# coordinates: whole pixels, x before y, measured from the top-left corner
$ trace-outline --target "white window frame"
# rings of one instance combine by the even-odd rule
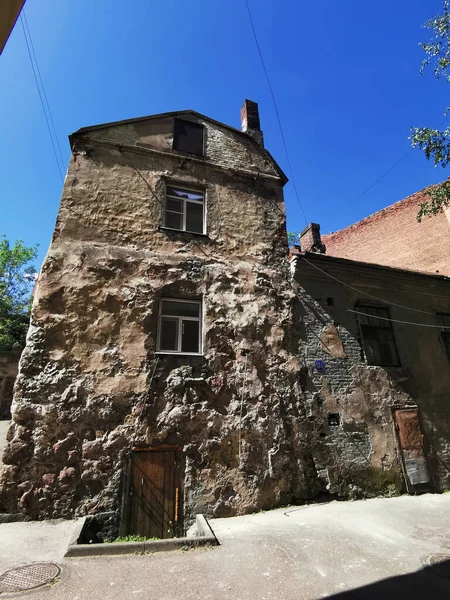
[[[185,187],[184,184],[180,185],[174,182],[166,181],[165,194],[164,217],[164,228],[176,231],[180,231],[200,235],[205,235],[206,231],[206,191],[205,189]],[[186,203],[201,204],[203,208],[203,213],[202,232],[196,232],[186,229],[186,215],[187,217]],[[183,203],[182,224],[182,229],[175,228],[167,226],[166,219],[167,212],[172,212],[176,214],[181,214],[167,209],[167,198],[184,202]],[[188,199],[170,195],[168,192],[169,187],[176,188],[187,193],[202,194],[203,198],[202,203],[196,200]]]
[[[202,337],[203,327],[203,304],[202,300],[198,300],[181,298],[161,298],[159,303],[158,320],[157,343],[157,354],[163,354],[186,355],[198,356],[203,354],[203,341]],[[178,350],[161,350],[162,317],[165,317],[178,320]],[[182,320],[186,320],[198,322],[199,332],[199,352],[188,352],[182,351]],[[163,307],[163,302],[171,302],[195,304],[199,304],[199,317],[193,317],[170,315],[164,315],[162,311]]]

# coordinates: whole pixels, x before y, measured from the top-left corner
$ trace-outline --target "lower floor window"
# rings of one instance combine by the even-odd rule
[[[441,337],[443,345],[449,359],[450,360],[450,313],[437,313],[438,320],[440,325],[444,328],[441,333]]]
[[[446,331],[441,334],[444,347],[446,351],[447,355],[450,361],[450,331]]]
[[[160,306],[158,337],[157,349],[164,352],[177,353],[199,354],[202,350],[201,337],[201,302],[181,299],[162,299]]]
[[[376,306],[369,306],[357,305],[358,317],[361,332],[364,351],[368,364],[372,365],[389,366],[399,366],[400,364],[395,342],[394,334],[389,316],[389,312],[387,308]]]

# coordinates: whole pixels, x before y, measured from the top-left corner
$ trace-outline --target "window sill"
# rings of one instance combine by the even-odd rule
[[[173,153],[182,157],[192,158],[205,159],[205,152],[204,149],[202,153],[190,152],[176,148],[173,147],[173,145],[172,145],[172,149]]]
[[[204,357],[204,353],[195,353],[181,352],[161,351],[156,351],[155,354],[164,356],[164,355],[177,357],[178,356],[182,357],[185,356]]]
[[[208,234],[202,233],[193,232],[176,229],[169,228],[167,227],[161,226],[160,225],[159,230],[165,232],[171,232],[186,235],[204,238],[209,239],[209,238]]]
[[[386,369],[398,369],[403,367],[403,365],[399,364],[394,365],[376,364],[370,363],[366,363],[368,367],[369,366],[380,367]]]

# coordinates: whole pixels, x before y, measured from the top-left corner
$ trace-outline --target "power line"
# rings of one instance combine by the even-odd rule
[[[64,179],[59,162],[55,144],[52,134],[49,121],[45,107],[42,94],[39,85],[35,67],[33,61],[29,43],[26,32],[23,18],[21,13],[20,17],[23,31],[26,43],[28,53],[34,77],[40,100],[45,119],[55,158],[57,166],[62,182],[64,182]]]
[[[308,221],[302,204],[300,199],[295,181],[292,167],[283,130],[279,113],[274,93],[267,70],[260,46],[257,36],[248,0],[245,0],[248,12],[250,22],[255,41],[266,78],[273,102],[278,123],[284,148],[292,182],[296,198],[301,210],[306,223],[308,226]]]
[[[411,154],[415,150],[412,147],[409,151],[398,160],[387,170],[377,179],[368,187],[346,206],[342,211],[335,215],[334,219],[336,219],[343,214],[353,205],[359,200],[374,187],[399,164]],[[324,230],[332,221],[327,221],[323,227]]]
[[[29,40],[35,64],[43,95],[50,121],[53,131],[54,137],[63,169],[64,170],[65,161],[62,153],[52,115],[45,88],[41,74],[37,57],[35,51],[34,46],[25,11],[25,7],[24,6],[22,13],[28,35]]]
[[[411,325],[424,327],[435,328],[442,330],[443,329],[450,329],[450,326],[446,326],[436,325],[421,323],[404,321],[404,320],[391,319],[386,317],[377,316],[373,318],[387,321]],[[368,317],[372,316],[366,313],[347,308],[346,310],[349,312],[362,315]]]
[[[331,279],[352,290],[357,292],[357,293],[371,298],[389,305],[404,309],[409,310],[420,313],[430,315],[434,317],[435,313],[409,307],[392,302],[386,300],[372,295],[368,293],[358,289],[340,280],[309,261],[303,256],[301,257],[304,261],[312,267],[316,269]]]
[[[333,217],[333,220],[336,219],[343,214],[353,205],[359,200],[382,180],[388,174],[414,151],[416,147],[413,147],[405,154],[399,159],[388,169],[379,177],[368,187],[353,200],[341,210],[338,214]],[[439,127],[448,119],[446,117],[436,126]],[[323,229],[333,222],[330,220],[325,223]]]

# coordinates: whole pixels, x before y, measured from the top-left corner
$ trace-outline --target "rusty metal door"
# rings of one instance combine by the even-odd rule
[[[408,409],[399,409],[394,411],[394,418],[401,457],[402,465],[407,487],[409,493],[413,493],[423,491],[429,491],[431,488],[431,484],[426,456],[424,449],[423,436],[421,429],[418,410],[417,408],[410,408]]]
[[[155,537],[160,539],[177,537],[183,534],[182,513],[182,471],[181,467],[182,455],[180,447],[171,446],[160,446],[132,452],[130,480],[130,492],[128,531],[128,535],[138,535],[150,538]]]

